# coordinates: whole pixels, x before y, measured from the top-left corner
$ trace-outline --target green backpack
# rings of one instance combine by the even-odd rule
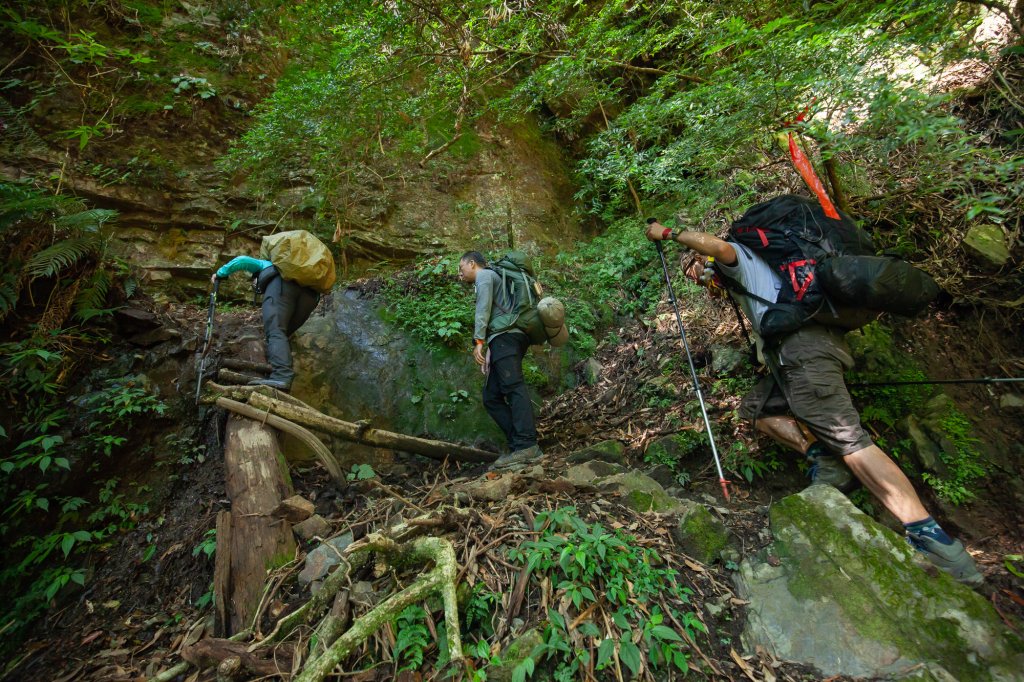
[[[546,329],[546,323],[538,309],[538,304],[541,300],[542,288],[536,280],[533,267],[525,253],[518,251],[513,251],[487,266],[501,277],[501,289],[508,293],[508,298],[512,303],[508,310],[495,301],[498,313],[492,317],[488,326],[489,333],[498,333],[513,329],[522,330],[529,338],[532,345],[539,345],[553,340],[561,327],[561,323],[550,332]]]

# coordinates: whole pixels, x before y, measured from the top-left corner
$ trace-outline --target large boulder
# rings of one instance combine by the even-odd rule
[[[324,304],[325,315],[314,314],[291,339],[297,377],[292,391],[295,396],[331,416],[353,422],[365,419],[374,427],[412,435],[427,435],[444,440],[497,449],[506,439],[485,411],[481,400],[482,374],[468,353],[426,347],[396,325],[382,318],[379,302],[365,298],[353,290],[340,290],[332,294]],[[371,462],[377,465],[387,465],[387,457],[379,451],[338,440],[333,448],[345,468],[356,462]]]
[[[912,668],[925,669],[931,678],[945,680],[1019,680],[1024,666],[1024,643],[1009,632],[989,603],[982,597],[925,562],[900,537],[856,509],[844,496],[830,486],[814,485],[772,506],[771,526],[775,541],[759,555],[743,560],[736,577],[739,594],[750,602],[743,644],[750,650],[762,645],[776,657],[811,665],[828,675],[899,678]]]

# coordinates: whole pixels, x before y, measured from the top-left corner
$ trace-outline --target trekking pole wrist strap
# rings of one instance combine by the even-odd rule
[[[662,240],[673,240],[674,242],[676,236],[674,232],[671,228],[664,228],[662,235]]]

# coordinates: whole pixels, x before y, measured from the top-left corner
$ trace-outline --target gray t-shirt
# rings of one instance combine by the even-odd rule
[[[716,261],[715,266],[726,276],[730,277],[748,291],[768,301],[776,302],[783,282],[766,262],[744,246],[730,241],[737,255],[737,261],[732,267]],[[734,291],[737,302],[750,322],[755,332],[760,336],[760,322],[768,307],[765,303]]]
[[[474,339],[484,339],[489,343],[497,334],[492,334],[488,328],[493,317],[499,312],[510,310],[513,302],[510,295],[501,287],[501,276],[491,269],[479,269],[477,273],[475,284],[476,300],[474,331]],[[523,333],[518,330],[512,329],[508,333]]]

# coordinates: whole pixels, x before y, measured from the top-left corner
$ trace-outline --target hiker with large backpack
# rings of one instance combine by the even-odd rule
[[[266,345],[266,359],[273,369],[269,378],[250,381],[248,385],[265,385],[284,391],[290,391],[295,376],[289,339],[307,320],[319,302],[320,294],[329,292],[336,277],[333,258],[325,244],[306,230],[294,230],[264,237],[259,258],[238,256],[219,268],[211,278],[212,282],[229,277],[233,272],[244,271],[252,274],[254,290],[262,296],[262,315]]]
[[[481,253],[469,250],[459,259],[459,280],[474,284],[476,296],[473,357],[484,373],[483,402],[485,409],[505,435],[509,452],[501,456],[492,466],[500,469],[540,460],[542,453],[538,445],[533,408],[522,371],[523,360],[532,341],[528,332],[520,328],[520,313],[539,298],[524,257],[520,254],[514,254],[489,266]]]
[[[890,457],[875,444],[862,425],[844,381],[844,372],[854,364],[843,335],[884,310],[911,313],[939,293],[926,274],[907,270],[913,267],[870,254],[870,241],[848,216],[827,217],[815,202],[788,195],[756,206],[733,224],[728,241],[703,232],[674,231],[651,218],[646,234],[648,240],[672,240],[708,258],[714,269],[713,278],[699,259],[687,273],[696,280],[723,286],[741,308],[755,337],[759,357],[771,370],[742,401],[738,415],[754,422],[755,428],[810,460],[813,482],[833,485],[846,493],[855,483],[854,476],[904,524],[907,541],[940,568],[961,582],[976,586],[984,580],[963,545],[949,536],[927,512],[908,478]],[[863,307],[868,303],[873,307],[866,315]],[[860,292],[848,297],[843,292]]]

